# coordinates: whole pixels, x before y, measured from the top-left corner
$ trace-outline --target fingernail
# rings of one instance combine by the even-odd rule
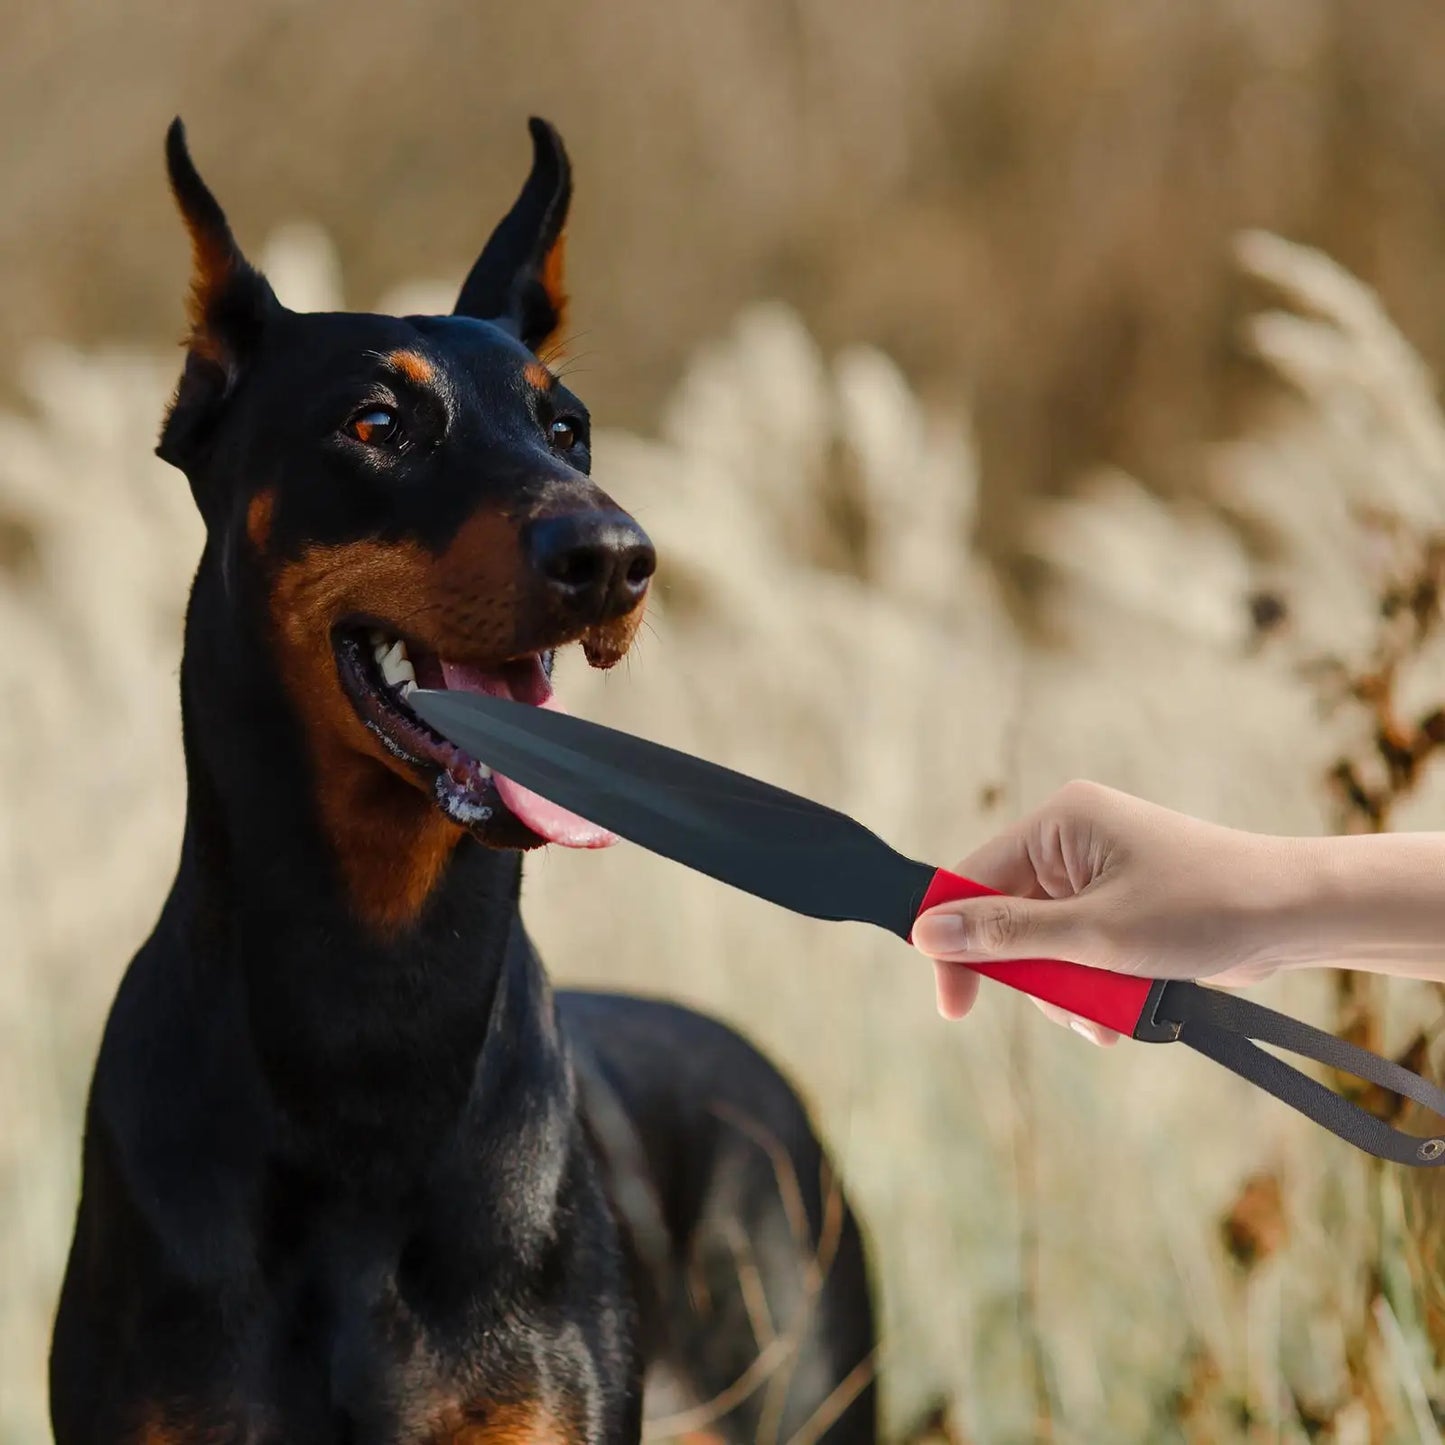
[[[1099,1041],[1098,1036],[1090,1025],[1079,1019],[1070,1019],[1070,1027],[1078,1034],[1089,1042],[1097,1045]]]
[[[966,947],[966,931],[963,919],[954,913],[929,914],[917,921],[912,932],[912,942],[923,951],[938,953],[960,951]]]

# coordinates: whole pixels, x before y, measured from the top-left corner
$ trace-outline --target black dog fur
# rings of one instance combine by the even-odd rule
[[[760,1055],[724,1026],[665,1002],[552,990],[517,912],[522,851],[543,841],[507,808],[485,773],[409,716],[376,655],[396,637],[434,684],[444,661],[536,701],[547,692],[554,649],[578,641],[593,666],[611,666],[632,642],[654,562],[647,537],[590,479],[586,410],[543,362],[564,320],[561,254],[571,177],[553,128],[534,120],[532,174],[467,279],[452,317],[290,313],[246,260],[191,162],[178,121],[167,139],[172,184],[195,249],[187,361],[157,451],[187,474],[207,532],[187,616],[181,690],[189,801],[178,873],[157,923],[120,984],[96,1065],[86,1121],[81,1200],[51,1348],[51,1410],[58,1445],[334,1445],[637,1441],[645,1377],[664,1377],[700,1408],[674,1424],[679,1435],[867,1445],[876,1433],[872,1314],[860,1235],[796,1095]]]

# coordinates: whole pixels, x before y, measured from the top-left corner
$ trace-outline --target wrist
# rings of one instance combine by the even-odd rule
[[[1390,970],[1390,966],[1445,958],[1445,834],[1396,834],[1303,838],[1255,837],[1251,848],[1258,884],[1261,945],[1266,961],[1274,967],[1291,968],[1327,965]]]
[[[1259,960],[1270,968],[1285,970],[1318,966],[1337,958],[1353,931],[1348,918],[1350,909],[1339,894],[1339,877],[1345,869],[1331,846],[1337,839],[1254,835],[1251,842],[1253,917],[1258,935]]]

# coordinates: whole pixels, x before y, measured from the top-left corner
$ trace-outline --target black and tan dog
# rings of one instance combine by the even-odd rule
[[[720,1025],[674,1006],[612,995],[552,993],[517,912],[522,851],[546,842],[597,847],[607,836],[483,769],[422,726],[404,701],[412,684],[479,689],[549,706],[554,651],[575,642],[597,668],[618,662],[634,638],[655,560],[648,538],[590,479],[587,412],[542,359],[563,321],[562,249],[570,170],[556,132],[533,121],[534,169],[444,318],[291,313],[243,256],[174,125],[167,142],[171,181],[195,248],[188,358],[157,450],[188,476],[207,534],[188,610],[181,684],[189,804],[177,876],[156,926],[124,977],[106,1029],[88,1105],[82,1197],[51,1350],[52,1413],[58,1445],[344,1445],[637,1441],[645,1374],[662,1373],[696,1405],[676,1431],[773,1442],[870,1441],[875,1429],[872,1322],[860,1238],[796,1097],[754,1050]]]

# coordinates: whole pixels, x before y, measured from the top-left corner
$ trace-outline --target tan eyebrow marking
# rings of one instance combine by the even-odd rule
[[[423,383],[432,380],[436,372],[431,363],[418,353],[407,349],[400,349],[390,352],[384,359],[389,365],[414,382]]]
[[[541,391],[548,391],[555,385],[556,379],[552,372],[540,362],[528,362],[523,369],[524,377],[530,385]]]

